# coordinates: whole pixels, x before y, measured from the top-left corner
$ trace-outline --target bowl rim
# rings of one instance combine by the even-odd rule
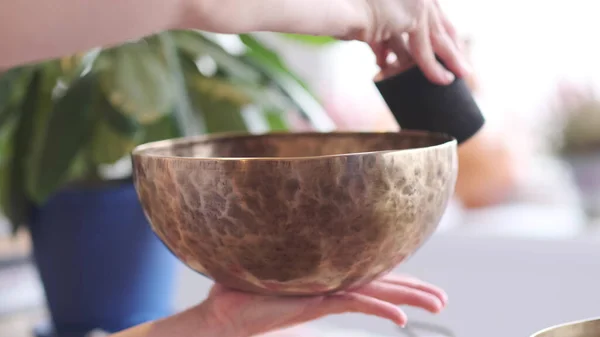
[[[583,319],[572,321],[561,323],[551,326],[548,327],[538,331],[531,335],[530,337],[539,337],[548,332],[567,327],[577,325],[594,323],[600,321],[600,316],[593,316],[595,317],[591,317]]]
[[[397,131],[333,131],[329,132],[309,131],[295,132],[279,131],[259,133],[241,132],[224,132],[207,135],[202,135],[183,137],[151,142],[139,145],[132,150],[131,155],[134,158],[144,158],[178,160],[207,161],[289,161],[310,160],[330,158],[349,157],[373,154],[384,154],[398,152],[409,153],[426,150],[432,150],[445,147],[457,147],[457,140],[453,136],[443,133],[415,130],[401,130]],[[414,136],[429,137],[438,137],[443,141],[439,144],[416,148],[357,152],[338,154],[311,156],[289,157],[190,157],[170,155],[158,155],[144,152],[150,150],[170,147],[180,144],[198,143],[222,139],[254,136],[258,137],[262,136],[319,135],[329,134],[348,135],[393,134],[399,134],[397,133],[409,134]]]

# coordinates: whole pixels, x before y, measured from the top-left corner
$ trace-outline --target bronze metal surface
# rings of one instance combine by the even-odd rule
[[[600,337],[600,318],[593,318],[595,319],[590,319],[573,322],[566,323],[545,329],[534,334],[532,337]]]
[[[328,293],[361,285],[389,271],[418,249],[435,230],[453,192],[457,173],[456,141],[448,136],[424,132],[402,131],[385,133],[336,132],[332,133],[279,133],[259,135],[238,134],[189,138],[151,143],[140,146],[133,151],[134,181],[143,207],[154,231],[179,259],[193,269],[228,287],[246,291],[283,295],[311,295]]]

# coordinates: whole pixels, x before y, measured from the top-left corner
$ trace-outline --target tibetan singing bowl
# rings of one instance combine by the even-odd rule
[[[188,138],[151,143],[140,146],[133,151],[134,181],[143,207],[154,231],[175,255],[191,268],[230,288],[266,294],[289,295],[309,295],[324,294],[362,285],[389,271],[418,249],[436,228],[454,188],[457,172],[456,140],[446,135],[420,132],[403,131],[391,133],[280,133],[260,135],[243,134]]]
[[[600,337],[600,318],[594,318],[596,319],[591,319],[567,323],[548,328],[538,332],[531,337]]]

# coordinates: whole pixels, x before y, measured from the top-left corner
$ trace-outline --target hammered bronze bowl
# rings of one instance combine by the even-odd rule
[[[590,319],[567,323],[551,327],[543,330],[536,333],[530,337],[600,337],[600,318],[593,318],[595,319]]]
[[[309,295],[324,294],[362,285],[389,271],[418,249],[436,228],[454,188],[457,172],[456,140],[446,135],[411,131],[390,133],[281,133],[258,135],[241,134],[188,138],[151,143],[140,146],[133,151],[134,180],[141,202],[154,231],[175,255],[191,268],[224,285],[238,290],[277,295]]]

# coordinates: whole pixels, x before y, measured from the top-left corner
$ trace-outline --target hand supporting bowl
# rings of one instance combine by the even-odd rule
[[[325,294],[362,285],[389,271],[418,249],[435,230],[453,192],[457,173],[456,141],[447,135],[423,132],[403,131],[398,133],[281,133],[258,135],[239,134],[196,137],[150,143],[138,147],[133,151],[134,181],[143,207],[154,231],[176,256],[191,268],[225,286],[244,291],[278,295],[310,295]]]

